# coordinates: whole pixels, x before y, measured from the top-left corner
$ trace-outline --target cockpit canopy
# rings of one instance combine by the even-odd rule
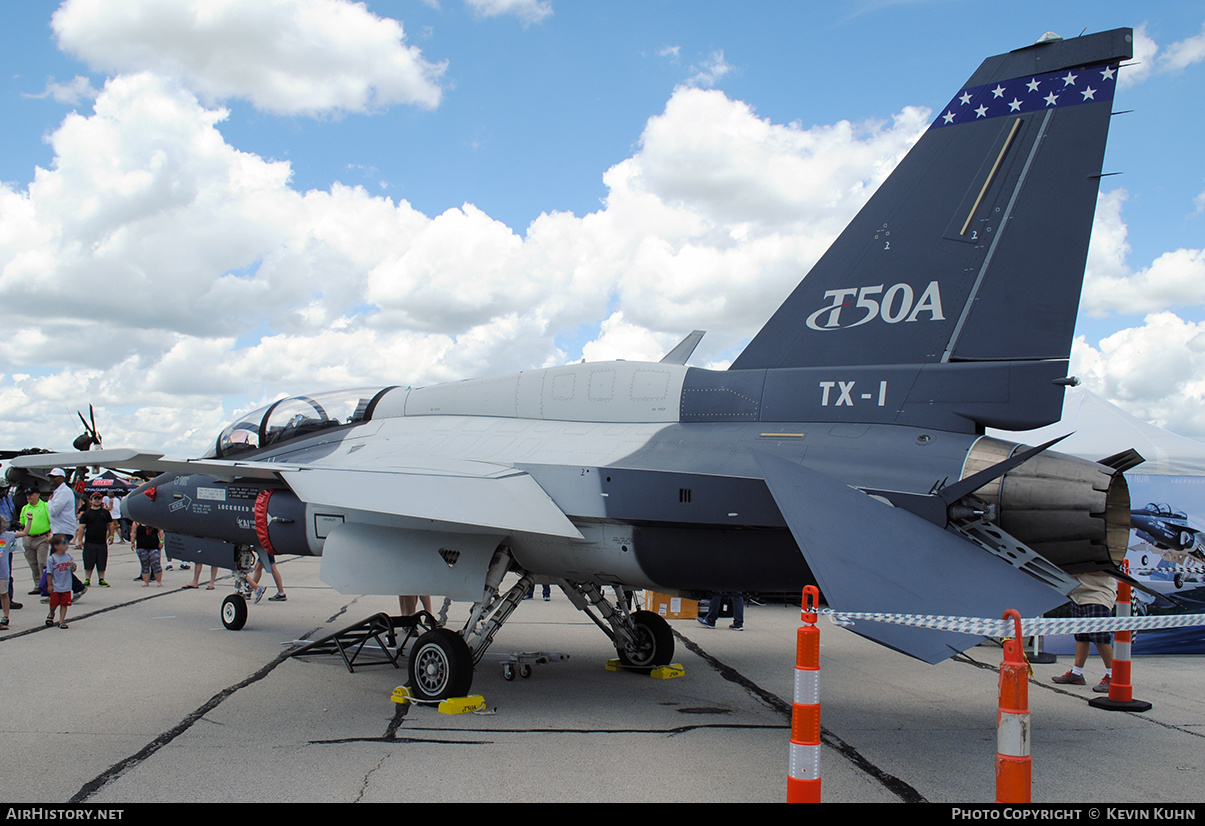
[[[367,421],[378,399],[392,387],[373,387],[344,389],[286,398],[241,416],[223,430],[210,454],[211,458],[227,458],[245,451],[263,448],[329,428],[341,427]]]

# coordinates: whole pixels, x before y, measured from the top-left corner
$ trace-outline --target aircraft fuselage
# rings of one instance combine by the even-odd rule
[[[257,450],[238,452],[237,460],[352,471],[361,493],[340,490],[328,501],[280,489],[273,500],[274,523],[256,526],[254,504],[262,486],[226,483],[203,474],[170,474],[155,481],[160,490],[171,479],[172,501],[132,497],[129,510],[135,518],[179,534],[254,544],[263,529],[278,552],[322,555],[329,528],[350,522],[374,527],[373,540],[390,541],[387,530],[427,530],[433,521],[374,500],[373,473],[425,471],[437,475],[464,467],[509,468],[528,473],[579,531],[581,537],[504,531],[518,564],[540,575],[684,592],[723,589],[794,591],[814,580],[754,457],[759,451],[862,489],[924,494],[940,484],[964,478],[978,442],[1005,444],[970,433],[852,421],[766,421],[765,389],[732,388],[731,374],[657,363],[606,362],[528,371],[499,378],[384,391],[375,402],[370,419],[357,425],[329,427]],[[855,405],[852,380],[817,380],[812,396],[837,411]],[[480,530],[450,522],[441,529],[452,535]],[[849,524],[850,553],[857,553],[857,524]],[[862,402],[878,407],[880,395],[877,389]],[[1013,444],[995,451],[1003,459]]]

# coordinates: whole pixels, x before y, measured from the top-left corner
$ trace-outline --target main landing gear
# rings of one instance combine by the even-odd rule
[[[409,660],[409,684],[416,698],[423,700],[440,700],[448,697],[465,696],[471,687],[473,672],[473,659],[467,644],[459,634],[444,628],[436,628],[425,633],[414,643]]]
[[[468,621],[460,633],[441,628],[432,629],[421,636],[411,649],[409,664],[409,687],[417,700],[434,701],[467,694],[472,685],[473,669],[485,653],[497,632],[522,600],[534,581],[532,574],[523,572],[518,581],[504,593],[499,590],[503,577],[515,567],[509,548],[502,545],[496,552],[487,573],[482,601],[473,604]],[[624,665],[635,668],[652,668],[670,663],[674,652],[674,639],[668,623],[656,613],[648,611],[629,612],[630,591],[614,585],[615,601],[608,601],[598,584],[557,580],[558,584],[576,608],[585,612],[613,641],[619,658]]]
[[[620,663],[635,668],[652,668],[671,663],[675,646],[672,633],[666,620],[654,612],[643,610],[629,613],[630,591],[620,586],[613,586],[616,596],[615,603],[608,602],[599,587],[592,583],[563,583],[562,587],[575,606],[586,613],[614,642]],[[598,617],[592,609],[598,610]]]

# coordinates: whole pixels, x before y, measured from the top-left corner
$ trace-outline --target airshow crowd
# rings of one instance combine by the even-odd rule
[[[162,530],[135,522],[123,515],[124,494],[116,489],[126,487],[119,479],[89,480],[80,473],[73,486],[62,468],[54,468],[49,472],[50,494],[35,486],[16,489],[0,477],[0,607],[3,611],[0,630],[10,628],[11,612],[26,607],[17,598],[15,561],[23,555],[31,576],[30,587],[24,596],[37,599],[49,608],[44,625],[68,629],[67,615],[70,607],[90,589],[111,587],[106,578],[111,548],[127,545],[139,558],[142,587],[163,587],[163,573],[177,566],[167,554]],[[258,565],[251,579],[258,581],[261,569],[270,572],[278,590],[272,601],[285,601],[284,586],[274,559],[269,558],[266,566]],[[197,565],[192,581],[183,588],[200,588],[201,564]],[[211,568],[208,589],[215,589],[217,566]],[[267,588],[258,587],[254,596],[257,602]],[[189,570],[188,561],[179,561],[178,569]],[[99,489],[105,484],[115,487],[110,491]]]

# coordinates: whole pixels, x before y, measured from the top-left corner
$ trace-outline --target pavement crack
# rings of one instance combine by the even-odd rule
[[[447,735],[461,733],[480,735],[485,734],[516,734],[609,735],[613,734],[648,735],[671,737],[695,731],[710,730],[789,730],[789,725],[701,723],[664,728],[592,728],[550,727],[473,729],[465,728],[431,728],[411,727],[406,731],[416,733],[428,731]],[[399,737],[391,732],[381,737],[363,737],[339,738],[307,741],[312,745],[333,745],[357,742],[404,743],[439,743],[455,745],[476,744],[492,744],[494,740],[465,740],[434,737],[407,736]]]
[[[359,599],[355,598],[348,603],[346,603],[335,613],[326,619],[324,624],[330,624],[337,620],[338,618],[347,614],[350,608],[358,603]]]
[[[409,743],[459,745],[493,745],[495,741],[491,740],[463,740],[440,738],[410,737],[350,737],[307,741],[309,745],[340,745],[354,743],[380,743],[390,745]]]
[[[267,664],[242,681],[219,692],[183,719],[180,723],[157,737],[136,753],[116,763],[84,785],[69,799],[69,803],[83,803],[109,783],[144,761],[187,731],[207,714],[239,690],[263,679],[280,665],[289,659],[289,652],[283,652]]]
[[[830,730],[821,726],[821,742],[839,753],[865,773],[879,782],[882,786],[905,802],[929,802],[921,793],[905,781],[874,765],[853,746],[842,739]],[[792,705],[776,695],[762,688],[736,670],[706,652],[695,643],[675,629],[671,629],[674,635],[686,648],[709,664],[725,679],[740,685],[772,709],[786,715],[789,720],[792,713]]]
[[[1197,731],[1189,727],[1180,726],[1162,721],[1143,712],[1123,711],[1113,713],[1123,713],[1151,724],[1200,738],[1205,738],[1205,732]],[[1080,699],[1086,702],[1093,698],[1083,696],[1078,692],[1060,687],[1056,684],[1039,681],[1036,676],[1030,675],[1029,684],[1042,690]],[[980,662],[974,659],[966,653],[951,658],[951,660],[982,669],[999,672],[999,666]]]
[[[410,703],[397,703],[395,712],[387,728],[383,739],[388,740],[397,740],[397,731],[405,720],[411,705]]]
[[[368,787],[371,778],[374,773],[381,768],[385,761],[389,758],[389,754],[385,754],[374,768],[367,772],[364,776],[360,790],[353,801],[357,803],[361,801]]]

